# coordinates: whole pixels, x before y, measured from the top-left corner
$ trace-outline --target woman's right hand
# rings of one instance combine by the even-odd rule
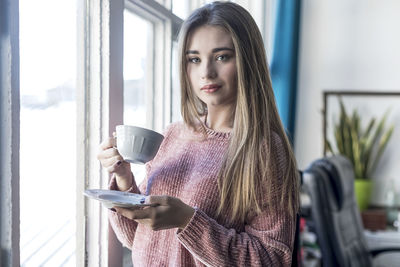
[[[103,141],[100,145],[99,151],[97,157],[103,167],[106,168],[109,173],[115,174],[116,180],[119,190],[124,191],[128,190],[132,186],[133,180],[133,176],[131,170],[130,163],[123,160],[122,156],[120,155],[118,151],[114,146],[114,138],[110,137]]]

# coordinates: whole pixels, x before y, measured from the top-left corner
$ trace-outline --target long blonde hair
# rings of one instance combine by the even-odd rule
[[[290,144],[286,135],[276,107],[274,94],[272,88],[262,37],[255,22],[249,13],[243,7],[231,2],[213,2],[195,10],[183,24],[180,34],[180,71],[181,93],[181,110],[183,119],[187,125],[198,130],[198,126],[202,116],[207,114],[207,107],[195,94],[191,88],[186,71],[187,64],[186,57],[187,44],[190,33],[200,26],[209,25],[222,27],[231,35],[236,55],[237,75],[237,94],[233,128],[230,142],[225,159],[220,172],[218,182],[221,199],[217,214],[227,211],[232,215],[231,221],[237,220],[244,222],[250,210],[261,211],[260,195],[266,192],[261,190],[267,188],[267,200],[271,200],[272,177],[271,176],[273,164],[278,164],[271,155],[277,153],[271,149],[272,132],[276,133],[281,139],[283,156],[287,163],[283,171],[283,181],[279,181],[283,189],[279,204],[281,208],[287,207],[289,214],[294,215],[298,210],[299,204],[298,179],[296,163]],[[205,131],[204,126],[200,126],[200,130]]]

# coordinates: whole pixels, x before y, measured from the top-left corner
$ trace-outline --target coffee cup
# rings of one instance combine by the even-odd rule
[[[153,159],[157,153],[164,136],[152,130],[135,126],[125,125],[117,125],[116,128],[116,147],[118,151],[124,159],[126,161],[132,163],[143,164]]]

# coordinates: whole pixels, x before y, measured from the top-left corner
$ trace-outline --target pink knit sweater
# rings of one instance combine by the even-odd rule
[[[195,208],[195,213],[186,227],[180,231],[174,229],[155,231],[141,224],[110,211],[110,222],[119,240],[132,251],[132,260],[135,267],[144,266],[290,266],[295,227],[295,218],[291,217],[286,210],[279,209],[277,203],[281,189],[280,179],[286,164],[285,160],[279,152],[282,148],[281,140],[276,134],[272,139],[273,155],[277,163],[273,172],[274,185],[272,190],[273,196],[271,203],[264,202],[263,213],[256,215],[249,215],[244,224],[238,222],[228,223],[228,216],[217,219],[216,212],[220,197],[217,188],[217,175],[219,170],[230,139],[230,133],[219,133],[207,128],[207,139],[189,129],[182,123],[174,123],[165,131],[165,138],[156,157],[146,166],[147,172],[146,178],[138,188],[135,183],[129,191],[149,195],[169,195],[179,198],[187,204]],[[118,190],[114,177],[110,184],[110,189]],[[273,205],[271,210],[268,205]]]

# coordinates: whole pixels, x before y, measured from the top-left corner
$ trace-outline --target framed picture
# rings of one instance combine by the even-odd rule
[[[340,102],[341,100],[348,116],[352,116],[355,111],[359,117],[361,131],[365,132],[369,124],[374,117],[376,126],[387,113],[386,120],[383,132],[387,131],[393,126],[393,131],[385,149],[372,172],[371,173],[371,178],[380,183],[377,196],[373,197],[373,202],[378,205],[385,205],[384,195],[387,190],[386,185],[395,183],[396,187],[400,189],[400,92],[375,92],[369,91],[365,92],[359,91],[324,91],[323,95],[324,99],[323,114],[324,155],[328,155],[328,148],[327,143],[331,144],[331,148],[336,154],[338,150],[335,137],[335,128],[338,124],[340,120]]]

